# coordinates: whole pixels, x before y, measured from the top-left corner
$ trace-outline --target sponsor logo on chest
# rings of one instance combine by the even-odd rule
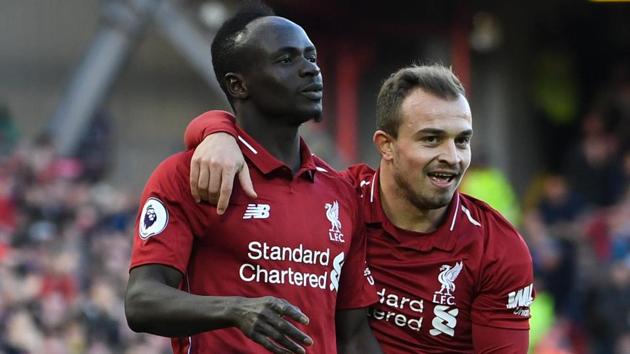
[[[327,230],[328,242],[318,230],[316,243],[322,247],[309,247],[302,243],[295,246],[282,245],[285,240],[279,240],[274,242],[269,239],[262,239],[249,242],[247,246],[247,261],[240,265],[238,273],[240,279],[245,282],[251,282],[313,288],[338,292],[340,284],[341,273],[345,260],[345,253],[342,251],[334,255],[334,251],[325,246],[330,241],[334,243],[345,243],[339,212],[340,203],[336,200],[329,203],[323,203],[323,209],[330,226]],[[251,203],[246,206],[242,219],[269,219],[271,215],[271,204]]]
[[[443,334],[454,336],[455,328],[457,324],[457,317],[459,310],[456,306],[454,292],[456,288],[456,280],[463,268],[463,262],[461,261],[453,265],[445,264],[440,267],[440,272],[438,275],[438,280],[440,284],[440,289],[434,292],[432,301],[435,305],[433,310],[435,316],[432,322],[432,329],[428,332],[433,336],[437,336]]]

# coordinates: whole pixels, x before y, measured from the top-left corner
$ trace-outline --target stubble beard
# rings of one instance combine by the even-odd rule
[[[427,211],[441,208],[449,205],[454,193],[450,191],[445,193],[435,194],[431,195],[428,191],[419,191],[411,184],[415,181],[406,179],[399,171],[396,171],[393,177],[401,196],[405,199],[417,209],[421,211]],[[416,180],[418,185],[420,185],[422,181]]]

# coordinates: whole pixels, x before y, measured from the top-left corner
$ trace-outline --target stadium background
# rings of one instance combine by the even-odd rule
[[[630,353],[630,3],[569,0],[515,2],[497,1],[317,1],[269,0],[277,13],[301,23],[317,46],[326,86],[324,123],[303,129],[314,150],[339,167],[358,160],[376,164],[378,159],[371,145],[376,91],[387,74],[412,62],[450,64],[467,87],[474,118],[473,164],[463,188],[491,202],[520,228],[530,247],[535,262],[538,296],[533,312],[532,351],[538,353]],[[134,334],[127,329],[122,312],[122,295],[126,281],[131,229],[142,184],[159,161],[182,148],[182,132],[191,118],[208,109],[228,107],[215,85],[210,67],[209,42],[217,27],[238,5],[239,1],[129,0],[0,1],[0,353],[168,353],[168,341],[157,337]]]

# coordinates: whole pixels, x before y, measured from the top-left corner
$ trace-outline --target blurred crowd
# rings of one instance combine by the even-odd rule
[[[0,116],[0,354],[116,354],[170,353],[169,341],[165,338],[135,334],[128,329],[124,318],[123,295],[128,275],[131,230],[135,218],[137,198],[101,181],[108,160],[97,151],[105,153],[106,149],[86,149],[78,158],[60,158],[48,138],[43,137],[31,142],[22,141],[5,110]],[[99,141],[97,124],[96,134],[89,137],[94,143]]]
[[[546,172],[533,182],[524,204],[520,227],[529,245],[534,262],[537,296],[532,312],[533,344],[535,353],[559,353],[630,354],[630,81],[626,80],[612,80],[593,101],[577,124],[577,134],[564,138],[569,141],[567,147],[545,152],[551,156],[555,154],[561,158],[551,158]],[[571,134],[568,128],[564,134]]]

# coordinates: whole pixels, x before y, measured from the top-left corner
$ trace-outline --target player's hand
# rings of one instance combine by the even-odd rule
[[[249,174],[249,170],[241,151],[233,136],[220,132],[209,135],[197,146],[191,160],[190,177],[190,185],[192,196],[197,202],[206,201],[217,206],[217,214],[222,215],[227,208],[232,191],[235,176],[238,174],[240,184],[246,195],[251,198],[257,197]]]
[[[304,314],[295,306],[285,300],[269,296],[258,298],[242,298],[235,311],[235,319],[237,327],[247,336],[267,349],[272,352],[282,354],[305,353],[304,346],[310,346],[313,342],[310,337],[295,327],[289,320],[293,320],[302,324],[307,325],[309,321],[308,317]]]

